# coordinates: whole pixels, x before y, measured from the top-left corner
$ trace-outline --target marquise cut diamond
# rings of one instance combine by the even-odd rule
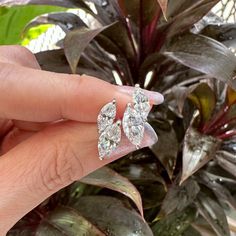
[[[105,127],[111,126],[114,121],[116,114],[116,103],[114,99],[113,101],[105,105],[101,110],[98,116],[97,120],[98,126],[98,130],[100,134],[107,128]]]
[[[146,96],[144,92],[139,86],[140,85],[135,85],[135,88],[133,96],[134,105],[134,109],[140,113],[144,120],[146,120],[151,108],[148,97]]]
[[[109,156],[116,148],[119,144],[121,139],[121,129],[120,127],[121,123],[118,119],[118,121],[110,126],[107,126],[100,136],[99,138],[98,145],[99,157],[101,160],[105,158],[105,157],[109,157]]]
[[[143,138],[144,132],[144,126],[145,120],[144,122],[143,118],[140,113],[138,113],[135,109],[131,108],[131,107],[130,103],[127,107],[123,117],[122,123],[124,132],[129,140],[130,140],[130,142],[138,147],[140,145]]]

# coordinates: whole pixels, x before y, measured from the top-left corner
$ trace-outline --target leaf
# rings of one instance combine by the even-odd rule
[[[40,5],[48,5],[65,7],[70,8],[76,7],[76,8],[80,7],[84,8],[88,8],[86,4],[85,5],[84,0],[47,0],[1,0],[0,7],[1,5],[4,6],[21,5],[27,5],[31,4]]]
[[[44,218],[38,227],[35,234],[37,236],[61,236],[65,235],[72,236],[84,235],[99,236],[105,236],[106,234],[102,232],[94,225],[86,219],[75,210],[71,208],[63,206],[61,206],[52,211],[47,218]]]
[[[194,201],[196,197],[200,190],[200,188],[196,181],[189,179],[180,186],[175,184],[172,185],[168,191],[164,200],[162,204],[161,209],[159,215],[164,217],[168,215],[173,212],[178,212],[182,211]]]
[[[222,236],[222,235],[226,236],[230,236],[230,234],[227,221],[223,208],[219,205],[217,201],[212,198],[208,196],[202,192],[198,197],[195,202],[198,209],[200,213],[208,222],[213,228],[217,234],[218,236]]]
[[[165,123],[168,123],[168,129],[163,129],[163,126],[158,126],[160,125],[156,122],[154,121],[150,123],[154,126],[155,131],[157,132],[158,136],[159,139],[157,143],[152,146],[151,145],[151,149],[163,165],[167,171],[170,178],[172,178],[173,172],[175,168],[176,162],[179,146],[175,131],[168,121]]]
[[[168,0],[157,0],[157,1],[161,8],[163,13],[163,15],[167,21],[167,17],[166,14],[167,10]]]
[[[206,26],[200,33],[216,40],[223,43],[225,45],[229,48],[233,48],[236,49],[236,39],[235,41],[236,35],[236,27],[234,23],[221,23],[219,24],[211,24]]]
[[[198,175],[198,182],[203,184],[209,188],[214,192],[217,197],[219,201],[223,201],[229,204],[229,206],[235,209],[236,209],[236,201],[233,197],[230,192],[227,188],[223,186],[223,183],[221,184],[217,182],[217,180],[221,180],[220,176],[216,176],[206,171],[200,171],[200,173]]]
[[[185,210],[181,212],[175,212],[165,218],[158,221],[152,226],[152,231],[153,229],[154,236],[181,236],[184,231],[190,226],[191,222],[195,219],[196,211],[194,208],[190,208],[190,207]]]
[[[82,28],[69,32],[66,36],[64,42],[64,48],[66,57],[70,65],[71,69],[73,73],[76,73],[76,69],[80,58],[84,50],[93,39],[100,33],[105,29],[109,27],[110,26],[105,26],[107,27],[103,27],[96,29],[91,30],[87,28]]]
[[[204,135],[198,132],[198,131],[191,127],[189,127],[185,134],[183,152],[183,160],[181,183],[191,176],[194,173],[202,167],[215,156],[215,154],[218,149],[220,145],[220,140],[219,140],[212,136]]]
[[[202,118],[202,122],[203,124],[208,121],[211,117],[216,105],[216,97],[214,91],[205,83],[200,83],[194,91],[190,94],[189,94],[188,98],[196,105],[200,112],[200,114]]]
[[[191,236],[189,235],[194,236],[204,236],[202,235],[196,230],[191,226],[186,229],[188,230],[185,230],[183,234],[180,236]]]
[[[185,34],[172,41],[164,54],[165,55],[184,65],[209,75],[222,81],[226,83],[235,89],[236,87],[236,79],[235,81],[236,73],[236,58],[232,52],[222,44],[212,39],[208,38],[204,36],[191,34]]]
[[[226,98],[227,100],[227,104],[230,106],[236,103],[236,91],[233,89],[229,87],[227,89],[227,94]]]
[[[215,158],[216,158],[218,164],[224,169],[231,174],[236,177],[236,171],[235,173],[236,165],[236,157],[235,155],[230,153],[226,151],[218,151],[216,154]]]
[[[145,26],[152,21],[153,18],[158,14],[159,8],[159,7],[157,3],[164,0],[147,0],[143,1],[137,0],[118,0],[119,4],[120,7],[124,15],[132,21],[137,26],[141,27],[141,25]],[[162,5],[164,11],[164,7],[162,3]]]
[[[178,35],[189,30],[194,24],[195,23],[202,19],[202,17],[206,15],[213,7],[213,6],[217,4],[220,0],[195,0],[197,1],[185,0],[179,1],[171,0],[168,5],[168,11],[167,13],[168,23],[161,28],[161,32],[163,32],[163,30],[167,38],[170,38],[174,36],[174,35]]]
[[[22,7],[18,7],[4,8],[6,12],[2,15],[0,15],[0,33],[1,31],[0,38],[0,44],[3,45],[20,44],[20,43],[22,39],[22,35],[21,34],[26,24],[35,17],[44,13],[55,11],[64,11],[65,9],[60,7],[46,6],[20,6]]]
[[[80,182],[96,186],[108,188],[112,190],[117,191],[123,194],[128,197],[135,203],[141,214],[143,216],[142,200],[140,195],[138,191],[134,185],[127,179],[111,169],[107,167],[103,167],[99,169],[88,175],[80,180]]]
[[[86,24],[76,15],[72,13],[66,12],[62,12],[64,13],[57,12],[59,13],[55,13],[45,14],[41,15],[35,18],[27,24],[25,28],[24,29],[24,33],[25,33],[32,27],[33,27],[44,24],[51,24],[58,25],[66,32],[75,28],[84,27],[86,27]]]
[[[126,208],[121,201],[117,199],[112,197],[102,196],[84,196],[86,197],[81,197],[78,201],[74,203],[73,207],[77,209],[83,216],[94,224],[100,229],[107,235],[114,236],[122,236],[126,235],[139,236],[152,236],[153,234],[147,223],[143,219],[136,211]]]

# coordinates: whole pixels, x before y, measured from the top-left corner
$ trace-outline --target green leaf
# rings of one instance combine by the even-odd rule
[[[123,194],[128,197],[135,203],[141,214],[143,216],[142,200],[140,195],[138,191],[134,185],[127,179],[111,169],[107,167],[103,167],[99,169],[88,175],[80,180],[80,182],[96,186],[108,188],[112,190],[117,191]]]
[[[230,153],[231,152],[224,151],[222,150],[217,152],[215,157],[217,161],[218,164],[224,169],[231,174],[236,177],[236,171],[235,173],[236,165],[236,157],[235,155]]]
[[[160,126],[158,122],[152,121],[151,123],[153,126],[158,135],[159,140],[157,140],[159,141],[152,146],[151,145],[151,149],[163,165],[167,171],[168,174],[171,179],[175,168],[178,152],[179,146],[175,131],[171,125],[167,120],[166,122],[168,127],[167,129],[163,129],[163,125]]]
[[[216,97],[214,91],[205,83],[201,83],[196,87],[198,88],[194,89],[192,93],[188,95],[188,97],[196,106],[199,109],[203,124],[208,121],[211,117],[216,105]]]
[[[230,106],[236,103],[236,91],[233,89],[229,87],[227,89],[227,94],[226,98],[227,100],[227,104]]]
[[[152,226],[152,231],[153,229],[154,236],[181,236],[184,231],[190,226],[191,222],[195,219],[196,211],[195,209],[189,207],[185,210],[181,212],[175,212],[165,218],[158,221]]]
[[[180,236],[191,236],[189,235],[194,236],[204,236],[202,235],[196,230],[191,226],[186,229],[188,230],[185,230],[183,234]]]
[[[16,0],[3,0],[2,2],[1,0],[0,7],[1,5],[5,6],[20,5],[41,5],[47,5],[64,7],[71,8],[75,7],[77,8],[81,7],[84,8],[88,8],[86,4],[85,5],[84,0],[47,0],[20,0],[22,1]]]
[[[215,156],[216,151],[219,149],[220,144],[220,140],[219,140],[212,136],[204,135],[198,132],[198,131],[191,127],[189,127],[185,134],[183,152],[183,160],[181,183],[191,176],[194,173],[202,167]]]
[[[222,235],[226,236],[230,236],[230,234],[226,217],[224,211],[224,209],[220,206],[216,200],[206,195],[205,193],[201,192],[195,202],[196,205],[201,215],[205,218],[215,231],[216,232],[218,236],[222,236]]]
[[[81,197],[72,207],[76,208],[83,216],[94,224],[100,229],[107,235],[116,236],[132,235],[133,236],[153,236],[152,232],[148,225],[139,214],[135,211],[131,210],[124,206],[122,202],[116,198],[103,196],[87,196],[85,197]]]
[[[24,29],[24,33],[28,31],[31,27],[34,27],[39,25],[48,24],[58,25],[66,32],[75,28],[78,28],[83,26],[86,27],[86,24],[76,15],[72,13],[66,12],[56,12],[58,13],[53,13],[45,14],[38,16],[28,23]]]
[[[0,33],[1,31],[0,38],[0,44],[3,45],[18,44],[20,43],[22,39],[22,35],[21,34],[26,24],[31,20],[37,16],[46,13],[56,11],[64,11],[65,9],[60,7],[46,6],[21,6],[17,7],[6,8],[4,9],[8,11],[4,13],[6,14],[0,15]]]
[[[162,205],[159,215],[164,217],[175,211],[179,211],[178,212],[182,211],[194,201],[196,197],[200,190],[200,188],[196,181],[189,179],[180,186],[175,184],[172,185],[168,191]]]
[[[106,234],[102,232],[94,225],[77,212],[76,210],[68,207],[62,206],[55,209],[55,210],[50,213],[48,217],[44,218],[38,227],[35,234],[37,236],[61,236],[65,235],[72,236],[81,236],[85,235],[98,236],[105,236]]]
[[[66,36],[64,42],[64,48],[66,57],[70,65],[71,69],[73,73],[76,73],[77,66],[79,62],[81,55],[85,49],[94,38],[105,29],[109,27],[110,26],[105,26],[107,27],[102,27],[97,29],[93,29],[93,30],[86,28],[82,28],[69,32]]]
[[[180,36],[171,42],[164,54],[169,57],[182,64],[218,79],[228,84],[235,89],[236,87],[236,79],[235,81],[236,73],[236,58],[234,54],[226,47],[222,44],[212,39],[208,38],[204,36],[191,34],[186,34],[181,36]]]

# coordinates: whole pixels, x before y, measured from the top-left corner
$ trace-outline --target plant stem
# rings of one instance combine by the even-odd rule
[[[236,130],[230,130],[232,131],[228,131],[222,134],[215,136],[220,139],[225,139],[229,138],[233,136],[236,136]]]

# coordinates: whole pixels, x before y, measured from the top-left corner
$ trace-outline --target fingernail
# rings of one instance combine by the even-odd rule
[[[111,158],[115,158],[116,159],[120,157],[124,156],[136,150],[136,147],[129,141],[125,135],[123,135],[121,141],[121,142],[116,150],[111,154]],[[145,126],[145,131],[143,140],[140,146],[140,148],[148,147],[153,145],[158,141],[158,137],[156,133],[150,124],[146,123]]]
[[[154,105],[158,105],[162,103],[163,103],[164,99],[164,97],[161,93],[147,90],[143,89],[144,93],[148,96],[150,103]],[[130,86],[118,86],[119,91],[121,92],[132,96],[133,92],[135,88]]]

